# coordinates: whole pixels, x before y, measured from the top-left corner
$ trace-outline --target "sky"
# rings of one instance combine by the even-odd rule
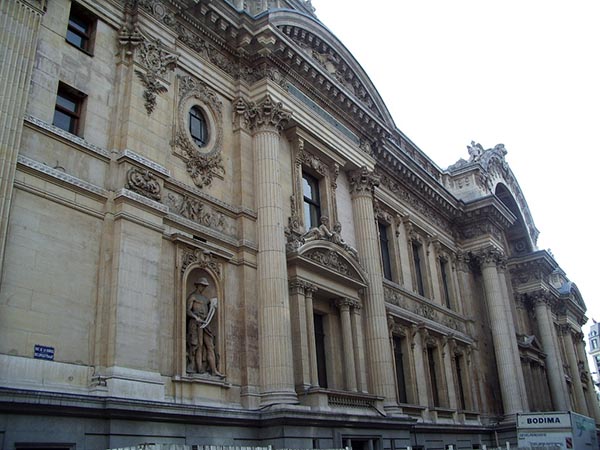
[[[600,28],[597,24],[600,13],[600,3],[596,0],[505,0],[501,1],[481,0],[312,0],[317,16],[341,41],[354,56],[368,75],[386,104],[397,126],[442,169],[462,158],[468,159],[467,146],[473,140],[488,149],[502,142],[507,150],[506,159],[518,181],[539,231],[538,248],[550,250],[568,278],[577,285],[588,308],[587,316],[600,322],[600,287],[597,261],[600,256],[600,240],[593,235],[597,233],[598,163],[600,120]]]

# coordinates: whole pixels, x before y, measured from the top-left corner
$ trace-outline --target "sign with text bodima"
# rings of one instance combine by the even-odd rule
[[[566,449],[598,449],[595,421],[588,417],[571,412],[544,412],[542,413],[520,413],[517,418],[518,434],[518,448],[541,448],[561,450]]]

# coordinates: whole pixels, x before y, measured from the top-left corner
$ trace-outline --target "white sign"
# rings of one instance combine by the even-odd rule
[[[572,440],[572,436],[570,432],[564,432],[555,431],[551,432],[518,432],[518,444],[519,448],[552,448],[558,450],[558,449],[562,450],[573,449]]]
[[[532,413],[530,414],[518,414],[518,428],[521,429],[571,429],[571,421],[569,413]]]

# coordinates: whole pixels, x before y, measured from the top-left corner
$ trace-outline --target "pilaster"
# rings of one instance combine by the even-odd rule
[[[0,273],[2,268],[8,228],[17,158],[21,144],[23,125],[23,119],[29,96],[31,80],[37,45],[38,32],[43,14],[44,0],[23,1],[19,0],[0,1],[0,53],[2,57],[0,68],[0,78],[2,82],[0,100]]]

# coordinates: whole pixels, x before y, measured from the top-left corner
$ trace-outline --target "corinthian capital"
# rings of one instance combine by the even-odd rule
[[[482,267],[488,266],[496,266],[502,269],[505,267],[505,261],[506,259],[504,253],[498,249],[493,247],[489,247],[482,250],[476,254],[477,261],[479,262]]]
[[[281,102],[275,102],[268,93],[259,103],[248,101],[241,97],[237,100],[235,109],[236,114],[242,118],[245,127],[252,131],[268,130],[273,131],[280,132],[285,126],[290,119],[292,115],[291,111],[285,110]]]
[[[349,173],[350,189],[351,194],[354,195],[367,194],[372,195],[375,187],[379,186],[380,182],[380,178],[368,169],[368,168],[364,166],[359,169]]]

